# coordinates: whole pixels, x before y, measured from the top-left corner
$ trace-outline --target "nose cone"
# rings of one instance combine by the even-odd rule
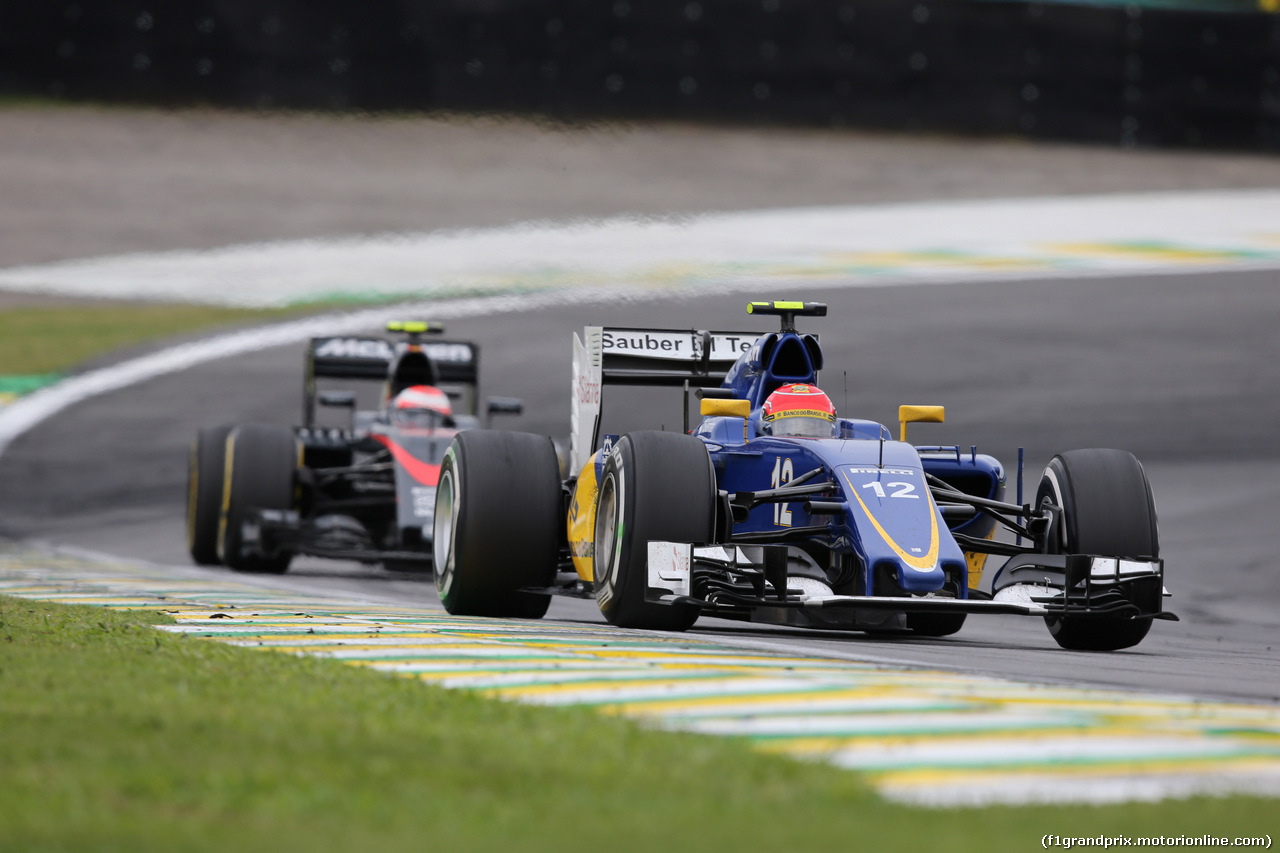
[[[876,567],[888,564],[896,567],[899,586],[906,592],[928,592],[941,589],[946,579],[941,565],[945,562],[963,561],[963,556],[941,520],[920,467],[899,462],[885,465],[845,465],[838,468],[838,477],[845,491],[867,564]]]

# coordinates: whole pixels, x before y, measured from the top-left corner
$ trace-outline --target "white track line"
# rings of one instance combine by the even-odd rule
[[[167,374],[178,372],[212,360],[301,341],[313,336],[348,333],[379,326],[417,311],[428,312],[433,320],[445,320],[487,314],[536,309],[583,298],[582,294],[547,293],[534,295],[489,297],[419,305],[402,305],[320,316],[226,334],[170,348],[68,378],[21,398],[0,410],[0,454],[18,436],[59,411],[87,399]]]

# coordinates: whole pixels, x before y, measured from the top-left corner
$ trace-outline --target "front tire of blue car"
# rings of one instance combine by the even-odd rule
[[[1054,528],[1048,532],[1047,552],[1159,558],[1158,526],[1152,493],[1141,463],[1127,451],[1104,449],[1067,451],[1054,457],[1044,472],[1036,497],[1037,508],[1052,504],[1062,509]],[[1112,651],[1136,646],[1148,634],[1152,618],[1065,616],[1050,615],[1044,618],[1052,636],[1063,649],[1091,651]]]
[[[648,541],[654,540],[701,544],[714,541],[716,482],[710,456],[703,442],[685,434],[651,431],[632,433],[620,439],[605,464],[599,481],[594,538],[594,586],[598,606],[607,620],[616,626],[681,632],[691,627],[699,616],[699,607],[687,604],[671,605],[646,601]]]

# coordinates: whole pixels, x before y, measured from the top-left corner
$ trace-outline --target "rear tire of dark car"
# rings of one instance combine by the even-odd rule
[[[1054,457],[1045,471],[1036,494],[1036,507],[1051,503],[1062,508],[1059,523],[1048,533],[1048,553],[1072,553],[1156,559],[1159,555],[1158,527],[1152,492],[1140,462],[1127,451],[1101,449],[1067,451]],[[1109,651],[1132,647],[1146,637],[1152,623],[1152,618],[1104,617],[1066,617],[1053,615],[1044,617],[1051,634],[1061,647],[1072,650]]]
[[[440,600],[449,614],[498,617],[541,618],[549,608],[550,596],[519,591],[525,588],[546,588],[553,584],[558,566],[563,501],[558,458],[550,438],[524,433],[477,430],[458,433],[445,455],[437,487],[433,538],[434,576]]]
[[[300,462],[300,446],[291,427],[258,424],[241,426],[231,431],[227,443],[226,473],[219,526],[218,556],[225,565],[237,571],[260,573],[282,573],[287,571],[293,555],[287,552],[268,554],[242,553],[242,525],[251,510],[293,510],[296,504],[296,475]]]
[[[597,496],[593,564],[596,601],[606,619],[616,626],[675,631],[686,631],[698,619],[700,608],[688,604],[672,605],[646,602],[648,542],[652,540],[702,544],[714,542],[716,486],[714,470],[705,444],[697,438],[679,433],[646,431],[628,434],[619,440],[602,469]]]
[[[230,424],[200,429],[191,447],[189,458],[186,531],[188,552],[197,565],[220,565],[217,545],[222,500],[226,441],[232,429]]]

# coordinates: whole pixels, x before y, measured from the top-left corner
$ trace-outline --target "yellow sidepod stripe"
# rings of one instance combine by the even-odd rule
[[[595,469],[597,454],[592,455],[579,473],[567,519],[568,540],[574,565],[580,579],[587,582],[593,582],[595,509],[598,487]]]
[[[860,496],[858,486],[853,483],[846,471],[844,475],[852,493],[876,530],[899,558],[910,567],[923,570],[933,569],[937,563],[939,548],[939,541],[937,519],[937,509],[930,493],[925,489],[930,511],[930,546],[926,554],[920,557],[911,555],[898,544],[883,527]]]
[[[251,586],[224,574],[196,572],[177,577],[169,567],[97,562],[0,543],[0,594],[69,603],[162,610],[175,619],[165,632],[289,654],[322,656],[396,676],[531,704],[584,706],[670,730],[743,738],[760,750],[827,762],[862,773],[885,797],[936,807],[1028,802],[1109,802],[1204,793],[1280,794],[1280,707],[1032,683],[774,650],[740,638],[623,630],[604,624],[452,617],[435,606],[384,605]]]
[[[220,561],[226,561],[223,544],[225,536],[231,497],[230,485],[234,463],[234,450],[236,431],[232,430],[225,439],[224,454],[224,466],[222,496],[219,517],[216,545],[216,553]]]

